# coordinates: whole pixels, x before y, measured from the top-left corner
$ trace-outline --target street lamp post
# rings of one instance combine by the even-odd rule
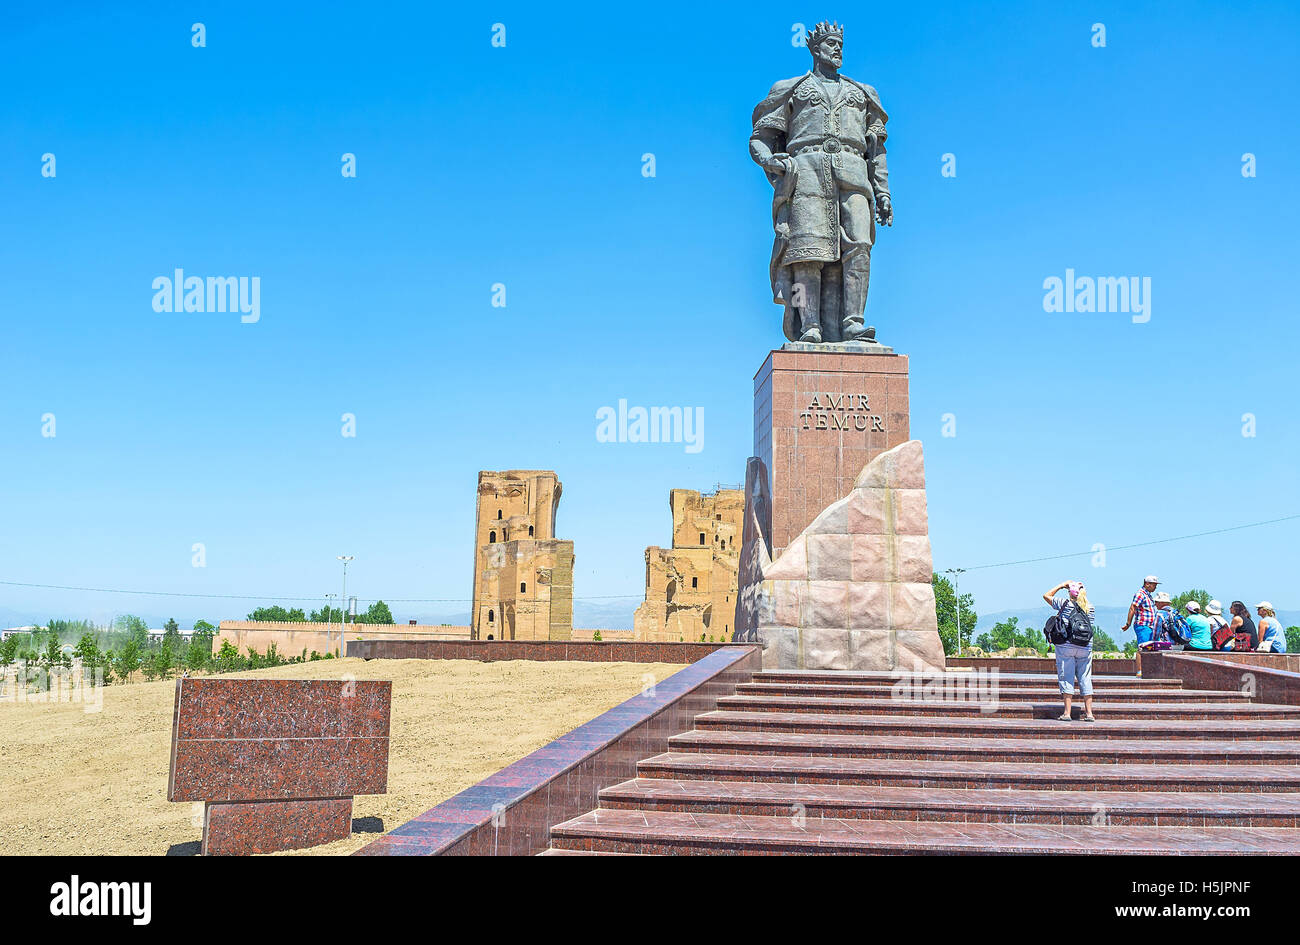
[[[347,598],[346,591],[346,582],[347,566],[350,561],[354,560],[354,556],[350,555],[336,556],[343,564],[343,586],[342,595],[340,598],[340,622],[339,657],[344,656],[344,631],[346,619],[345,612]]]
[[[959,585],[959,575],[967,569],[957,568],[950,568],[945,573],[953,575],[954,594],[956,601],[957,631],[957,655],[961,656],[961,605]]]

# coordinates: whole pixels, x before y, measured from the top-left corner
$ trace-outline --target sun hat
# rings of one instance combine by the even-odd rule
[[[1184,606],[1186,611],[1193,613],[1199,613],[1201,609],[1199,603],[1195,600],[1189,600]]]
[[[1211,600],[1206,607],[1206,613],[1216,616],[1221,615],[1222,611],[1222,604],[1217,600]]]
[[[1171,598],[1168,592],[1157,591],[1152,596],[1153,601],[1157,603],[1171,603]]]
[[[1152,575],[1145,576],[1144,583],[1160,584],[1160,582],[1156,576]]]

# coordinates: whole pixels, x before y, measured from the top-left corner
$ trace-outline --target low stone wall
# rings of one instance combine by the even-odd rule
[[[1300,654],[1285,654],[1249,652],[1223,652],[1187,651],[1180,651],[1183,655],[1199,657],[1249,666],[1275,669],[1292,672],[1300,672]],[[1143,653],[1143,659],[1148,654]]]
[[[1055,674],[1055,657],[956,657],[948,656],[946,666],[950,669],[989,669],[996,668],[1002,672]],[[1107,659],[1094,656],[1092,667],[1092,675],[1136,675],[1138,671],[1137,659],[1129,658]]]
[[[637,639],[636,631],[631,629],[579,628],[572,628],[571,633],[571,640],[578,642],[593,642],[595,634],[599,633],[602,641],[616,641],[631,642]]]
[[[1249,660],[1224,658],[1234,654],[1191,655],[1185,651],[1160,651],[1142,653],[1143,676],[1153,678],[1176,678],[1182,680],[1184,688],[1227,691],[1247,691],[1258,702],[1288,705],[1300,705],[1300,673]],[[1261,656],[1282,657],[1286,654],[1257,654]],[[1235,654],[1240,657],[1249,654]]]
[[[696,714],[716,710],[719,697],[734,694],[739,683],[749,681],[762,667],[762,649],[754,644],[719,648],[650,689],[592,720],[362,848],[357,855],[533,855],[549,847],[551,827],[597,808],[600,788],[635,777],[637,761],[668,750],[668,738],[692,728]],[[689,646],[693,644],[639,644],[643,646]]]
[[[446,641],[382,639],[348,640],[347,656],[368,659],[437,659],[491,661],[515,660],[550,661],[631,662],[693,663],[720,649],[746,649],[754,645],[745,643],[693,643],[542,641]]]
[[[340,654],[339,625],[313,622],[236,621],[220,621],[218,632],[213,639],[213,654],[218,652],[223,641],[228,640],[243,653],[250,649],[264,654],[273,642],[282,656],[299,656],[304,650],[311,652]],[[469,626],[350,624],[343,635],[346,643],[359,637],[382,636],[386,639],[434,640],[468,640]]]

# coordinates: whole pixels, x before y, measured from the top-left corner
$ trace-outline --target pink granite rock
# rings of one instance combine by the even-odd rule
[[[848,498],[848,533],[855,535],[875,535],[884,534],[887,530],[885,499],[887,489],[871,487],[862,487],[853,489]]]
[[[856,630],[874,630],[887,631],[890,625],[890,596],[888,583],[881,581],[853,581],[849,587],[849,627]]]
[[[772,609],[776,625],[799,626],[803,624],[803,613],[802,600],[806,582],[777,580],[763,583],[772,587],[771,596],[773,600]]]
[[[809,581],[805,586],[801,626],[809,628],[825,628],[848,629],[848,581]]]
[[[890,544],[889,536],[882,534],[854,534],[849,537],[851,545],[852,566],[849,579],[854,582],[879,582],[891,580]]]
[[[813,581],[851,581],[853,566],[855,561],[851,535],[847,534],[814,534],[806,536],[807,552],[807,577]]]
[[[827,507],[773,560],[767,561],[762,548],[765,519],[761,513],[765,473],[760,462],[752,459],[746,488],[756,514],[747,514],[742,559],[749,563],[737,597],[737,637],[765,642],[764,665],[770,668],[889,670],[920,665],[942,667],[945,661],[937,631],[922,451],[919,441],[909,441],[875,457],[860,473],[850,494]]]
[[[887,630],[850,630],[849,634],[850,638],[850,657],[848,665],[842,668],[855,671],[870,671],[894,665],[893,648],[891,644],[891,633]]]
[[[929,536],[913,535],[898,535],[894,540],[894,552],[892,580],[907,583],[928,583],[932,577],[932,557]]]
[[[925,491],[921,489],[901,489],[894,492],[893,510],[894,514],[894,531],[896,535],[928,536],[928,520]]]
[[[776,560],[763,569],[763,577],[767,579],[788,580],[804,580],[808,578],[809,565],[807,551],[807,535],[800,535],[788,546]]]
[[[890,585],[891,601],[891,623],[894,628],[913,630],[931,630],[937,633],[937,618],[932,584],[926,583],[907,583],[895,582]]]

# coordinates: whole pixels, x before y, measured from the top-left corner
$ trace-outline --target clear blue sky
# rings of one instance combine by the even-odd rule
[[[339,588],[338,553],[355,554],[348,589],[364,599],[469,598],[476,471],[553,467],[564,482],[558,533],[577,542],[576,597],[641,594],[644,546],[669,541],[668,489],[741,482],[751,446],[752,374],[782,337],[767,285],[770,187],[746,154],[750,111],[775,80],[804,72],[809,54],[791,45],[791,24],[835,16],[847,25],[844,73],[877,86],[888,109],[896,225],[877,241],[869,315],[884,340],[911,356],[912,434],[925,442],[935,567],[974,566],[1178,535],[1300,512],[1295,370],[1300,67],[1295,51],[1300,17],[1291,3],[942,3],[847,5],[776,2],[721,7],[500,4],[483,14],[431,4],[64,4],[6,11],[0,38],[0,366],[0,581],[316,599]],[[1082,575],[1098,604],[1123,604],[1145,572],[1216,594],[1294,607],[1299,521],[1110,555],[1104,570],[1076,561],[972,571],[963,582],[983,612],[1026,606],[1060,577]],[[0,586],[0,615],[237,617],[254,603],[132,598]],[[242,325],[237,315],[153,312],[151,281],[180,267],[190,274],[260,276],[261,321]],[[597,443],[595,412],[618,403],[703,407],[705,447]],[[1152,317],[1043,312],[1043,280],[1066,272],[1152,279]],[[467,610],[451,602],[392,605],[399,620]],[[357,179],[340,176],[342,153],[357,155]],[[207,48],[191,47],[192,22],[206,24]],[[1257,155],[1258,177],[1242,178],[1242,153]],[[957,437],[940,437],[942,414],[956,414]],[[340,436],[343,413],[357,415],[357,437]],[[1106,49],[1091,46],[1092,23],[1106,24]],[[940,176],[942,154],[956,154],[957,177]],[[191,567],[193,543],[206,545],[207,568]],[[44,153],[56,154],[57,177],[40,176]],[[643,153],[656,154],[657,177],[641,176]],[[1257,437],[1241,436],[1243,413],[1257,416]],[[496,282],[507,285],[506,308],[490,306]],[[495,22],[506,24],[506,47],[490,45]],[[56,437],[41,436],[44,413],[56,415]]]

